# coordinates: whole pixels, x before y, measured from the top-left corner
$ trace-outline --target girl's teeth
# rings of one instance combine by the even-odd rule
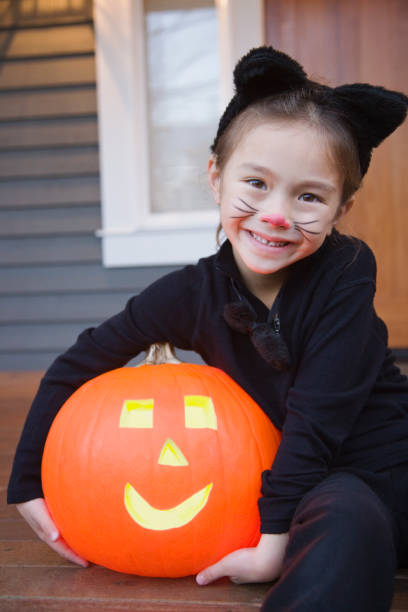
[[[265,239],[256,234],[251,232],[252,237],[261,243],[268,246],[279,247],[286,246],[287,242],[278,242],[268,241]]]

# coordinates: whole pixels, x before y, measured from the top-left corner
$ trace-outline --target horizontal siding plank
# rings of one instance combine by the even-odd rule
[[[81,88],[64,88],[52,90],[21,92],[0,92],[0,120],[41,118],[58,117],[81,115],[94,115],[97,109],[96,100],[96,92],[94,86]]]
[[[46,87],[58,85],[89,83],[95,83],[95,60],[93,56],[86,56],[82,57],[77,57],[37,60],[27,60],[19,62],[3,63],[0,75],[0,89],[28,88],[29,87]]]
[[[49,176],[56,175],[62,176],[65,175],[92,173],[98,172],[99,168],[99,163],[98,148],[95,146],[80,146],[78,147],[62,149],[28,150],[0,152],[0,179],[4,178],[17,177]]]
[[[56,351],[26,351],[7,353],[0,353],[0,371],[9,372],[24,372],[45,371],[59,355],[63,349]],[[203,364],[204,362],[198,354],[190,351],[186,351],[176,350],[176,355],[181,360],[190,363]],[[144,357],[145,353],[140,353],[137,357],[131,360],[126,366],[136,366]]]
[[[2,296],[0,315],[0,324],[31,323],[43,323],[67,321],[78,322],[87,321],[91,319],[103,320],[115,314],[124,308],[127,301],[131,296],[131,292],[117,292],[109,294],[98,293],[94,294],[85,293],[72,295],[38,296],[30,297],[26,295],[6,297]]]
[[[50,28],[55,28],[59,27],[64,30],[67,27],[74,27],[78,25],[93,25],[92,10],[87,16],[82,10],[72,14],[68,13],[63,14],[61,11],[55,12],[48,17],[46,13],[37,14],[34,10],[30,14],[26,11],[24,15],[6,13],[6,9],[2,9],[3,3],[12,4],[17,0],[0,0],[0,10],[1,18],[0,31],[11,32],[27,29],[38,29],[45,32]],[[90,2],[94,0],[84,0]]]
[[[43,209],[22,210],[18,211],[10,210],[0,211],[0,237],[25,237],[68,233],[72,234],[88,232],[91,233],[100,227],[101,221],[100,206],[77,206],[73,208]]]
[[[18,25],[20,27],[38,26],[44,24],[54,23],[63,25],[74,22],[92,19],[92,0],[82,0],[79,2],[71,2],[51,0],[41,0],[41,2],[20,2],[18,3],[14,0],[0,0],[1,23],[2,27]]]
[[[0,326],[0,330],[2,339],[0,350],[0,354],[5,354],[21,352],[60,352],[64,351],[74,343],[79,335],[86,329],[95,327],[102,323],[105,317],[101,318],[93,317],[92,319],[79,321],[51,323],[36,323],[32,322],[25,324],[12,324]],[[183,359],[189,360],[189,356],[193,354],[191,351],[179,351]]]
[[[60,27],[48,28],[46,37],[44,32],[38,29],[34,29],[28,30],[26,29],[14,31],[10,37],[10,32],[0,32],[0,47],[3,51],[3,58],[27,56],[30,55],[45,55],[78,52],[93,52],[94,48],[93,33],[91,24],[84,24],[64,28]]]
[[[45,371],[57,357],[59,353],[57,351],[45,352],[37,352],[39,353],[20,351],[22,352],[10,353],[0,353],[0,371],[8,372],[23,371]]]
[[[100,198],[100,187],[99,176],[87,176],[85,177],[53,178],[44,179],[38,178],[21,181],[12,180],[2,182],[0,186],[1,191],[0,206],[9,207],[21,207],[56,206],[60,204],[77,204],[98,202]]]
[[[91,262],[95,263],[101,261],[101,247],[100,242],[95,236],[69,236],[65,237],[39,238],[26,238],[23,245],[20,239],[0,239],[0,266],[21,265],[30,265],[42,264],[51,266],[58,263]]]
[[[54,351],[61,352],[74,343],[79,334],[85,329],[98,325],[101,321],[95,318],[88,321],[67,323],[31,324],[21,325],[21,324],[1,326],[0,331],[2,339],[0,352],[4,353],[34,351],[38,352],[42,351],[46,351],[50,352]]]
[[[148,285],[177,268],[171,267],[152,267],[107,269],[98,264],[85,264],[79,265],[57,265],[50,267],[20,267],[0,268],[0,295],[39,295],[53,293],[74,293],[86,291],[102,292],[128,290],[133,294],[137,294]]]
[[[46,119],[34,121],[13,121],[0,123],[0,148],[33,147],[52,145],[83,144],[97,144],[98,138],[97,120],[96,117],[61,118],[48,120]]]

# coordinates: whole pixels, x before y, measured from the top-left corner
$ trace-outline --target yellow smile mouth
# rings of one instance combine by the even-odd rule
[[[124,490],[124,503],[127,511],[133,520],[142,527],[148,529],[161,531],[181,527],[193,520],[198,513],[203,509],[207,502],[214,483],[210,483],[178,505],[168,509],[160,510],[150,505],[134,488],[130,483],[126,483]]]

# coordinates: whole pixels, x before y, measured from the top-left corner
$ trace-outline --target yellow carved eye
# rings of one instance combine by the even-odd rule
[[[120,419],[119,428],[153,428],[153,411],[154,401],[151,397],[150,399],[126,400],[124,401]]]
[[[217,419],[212,399],[208,396],[194,395],[189,395],[184,397],[185,413],[185,426],[188,428],[208,428],[216,430],[217,428]]]

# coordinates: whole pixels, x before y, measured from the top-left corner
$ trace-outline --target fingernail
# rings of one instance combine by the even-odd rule
[[[59,535],[58,531],[53,531],[50,535],[50,540],[53,542],[57,541],[59,537]]]
[[[200,585],[204,585],[206,584],[205,575],[203,574],[198,574],[196,577],[196,582]]]

